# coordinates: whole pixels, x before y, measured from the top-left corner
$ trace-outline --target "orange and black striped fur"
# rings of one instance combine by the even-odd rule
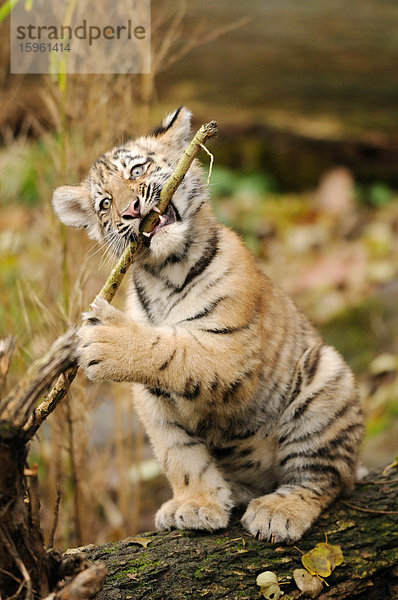
[[[80,363],[91,380],[132,381],[134,403],[173,491],[173,497],[156,512],[157,527],[215,530],[226,526],[233,506],[247,504],[242,521],[247,530],[259,538],[277,542],[297,540],[340,491],[353,485],[363,427],[362,414],[353,377],[340,355],[323,340],[283,291],[265,276],[237,234],[218,223],[212,213],[200,167],[194,164],[176,193],[161,225],[147,239],[146,246],[131,268],[126,314],[97,299],[85,317],[80,333]],[[91,237],[112,247],[116,255],[137,235],[140,221],[158,201],[160,189],[170,175],[190,136],[190,113],[183,107],[167,117],[155,132],[114,149],[97,159],[83,184],[57,188],[52,203],[62,222],[77,227],[86,227]]]

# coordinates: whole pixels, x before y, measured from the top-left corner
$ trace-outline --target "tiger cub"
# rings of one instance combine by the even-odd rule
[[[233,506],[247,505],[241,522],[253,536],[274,542],[296,542],[337,494],[353,485],[364,424],[353,375],[337,351],[327,345],[281,289],[266,277],[236,233],[217,222],[211,210],[200,166],[194,163],[130,270],[126,313],[120,312],[101,299],[96,299],[80,330],[80,364],[89,379],[133,382],[134,403],[174,494],[156,513],[156,526],[161,529],[171,528],[213,530],[226,527]],[[140,222],[158,202],[161,188],[171,174],[190,137],[191,113],[183,106],[165,119],[151,135],[135,139],[102,155],[92,166],[88,176],[80,185],[59,187],[54,193],[53,206],[60,219],[67,225],[87,228],[88,236],[106,245],[118,256],[130,241],[137,238]]]

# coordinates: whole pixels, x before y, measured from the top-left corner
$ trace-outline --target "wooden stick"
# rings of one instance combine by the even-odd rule
[[[76,365],[65,370],[57,379],[55,384],[49,393],[36,409],[35,408],[31,416],[30,416],[23,429],[23,435],[26,441],[31,439],[44,421],[54,410],[59,403],[64,397],[69,389],[76,375],[78,368]]]
[[[143,234],[150,233],[157,224],[160,216],[166,209],[173,195],[177,190],[189,168],[205,143],[211,138],[217,136],[217,121],[212,121],[201,126],[180,158],[172,174],[161,190],[159,203],[156,210],[151,210],[141,224],[140,229],[141,234],[138,239],[127,247],[108,277],[98,296],[111,302],[115,295],[129,267],[143,246]],[[59,376],[54,386],[45,399],[36,409],[24,427],[24,436],[26,440],[31,439],[44,421],[66,394],[77,373],[78,366],[70,368]]]
[[[37,360],[32,364],[16,386],[4,397],[0,401],[0,426],[3,437],[8,437],[5,430],[7,426],[17,429],[21,429],[25,426],[33,411],[36,402],[49,387],[56,377],[77,362],[76,347],[77,340],[76,335],[76,328],[71,328],[56,340],[46,355]]]

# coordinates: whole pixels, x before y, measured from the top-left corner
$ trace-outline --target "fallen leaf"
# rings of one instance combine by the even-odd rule
[[[152,540],[150,538],[132,537],[128,537],[125,541],[128,543],[133,544],[137,544],[142,546],[146,548],[150,544]]]
[[[311,575],[314,575],[322,577],[328,577],[336,567],[342,563],[344,559],[342,551],[340,547],[324,542],[322,542],[317,544],[314,548],[305,554],[302,555],[301,559],[303,565]]]
[[[85,551],[95,547],[95,545],[93,544],[89,544],[87,545],[75,548],[72,548],[65,551],[64,554],[68,555],[72,555],[79,554]]]
[[[323,589],[323,585],[321,580],[317,577],[310,574],[307,570],[303,569],[295,569],[293,572],[293,576],[297,586],[304,595],[311,598],[316,598]]]
[[[266,571],[259,574],[256,580],[256,584],[260,587],[260,591],[267,600],[278,600],[283,594],[279,586],[278,580],[276,574],[270,571]]]

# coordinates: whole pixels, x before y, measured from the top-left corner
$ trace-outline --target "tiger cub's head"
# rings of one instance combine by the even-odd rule
[[[80,228],[85,227],[91,238],[109,245],[116,255],[120,255],[129,242],[137,239],[141,221],[158,202],[161,189],[170,176],[189,140],[191,132],[191,113],[183,106],[165,118],[161,125],[148,136],[135,139],[106,153],[94,162],[86,179],[79,185],[63,186],[56,189],[53,196],[53,206],[60,220],[68,225]],[[194,164],[189,170],[169,205],[160,224],[152,232],[146,243],[148,254],[153,260],[165,260],[170,255],[182,251],[194,217],[207,198],[200,167]]]

